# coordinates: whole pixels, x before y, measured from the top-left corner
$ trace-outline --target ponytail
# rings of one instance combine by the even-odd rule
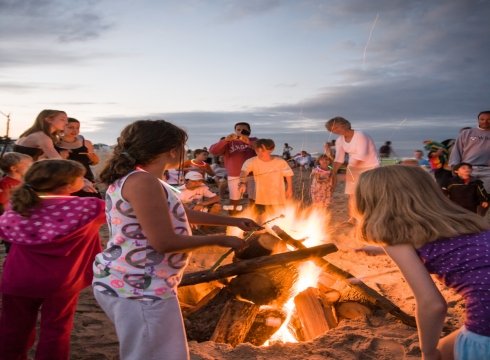
[[[182,129],[164,120],[139,120],[125,127],[122,131],[119,137],[112,156],[107,162],[99,177],[102,182],[108,185],[125,176],[135,169],[139,165],[145,165],[149,163],[161,154],[165,153],[173,149],[183,148],[187,140],[187,133]]]
[[[30,210],[36,206],[41,202],[41,198],[38,195],[33,187],[29,183],[24,183],[13,192],[11,199],[12,209],[23,216],[30,216]]]

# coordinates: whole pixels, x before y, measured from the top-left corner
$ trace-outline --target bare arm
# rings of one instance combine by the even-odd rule
[[[150,174],[146,173],[137,173],[130,176],[126,181],[122,190],[123,197],[130,203],[134,210],[136,217],[150,244],[158,252],[163,253],[181,251],[189,251],[196,248],[209,245],[215,245],[237,249],[242,245],[242,240],[237,237],[220,235],[199,236],[183,235],[175,233],[171,220],[167,203],[167,198],[160,182]]]
[[[385,248],[386,252],[394,261],[400,269],[407,282],[414,294],[416,302],[416,316],[420,345],[423,355],[423,359],[437,359],[439,355],[437,347],[441,334],[447,310],[447,305],[444,299],[434,283],[430,275],[421,261],[412,245],[402,244],[403,245],[389,246]]]
[[[218,225],[233,226],[238,227],[244,231],[248,231],[262,229],[262,227],[252,220],[248,218],[223,216],[221,215],[207,213],[186,208],[186,212],[189,222],[193,224]]]
[[[287,199],[291,199],[293,196],[293,180],[292,182],[293,177],[291,176],[287,176],[286,178],[285,176],[286,182],[286,186],[287,184],[286,191],[286,197]]]
[[[41,132],[33,134],[30,136],[36,136],[39,147],[43,152],[45,158],[52,159],[62,159],[62,157],[56,150],[54,146],[53,141],[50,137],[45,134]]]
[[[85,146],[86,146],[88,151],[87,155],[89,158],[91,162],[91,165],[96,165],[98,164],[100,160],[98,156],[94,151],[94,148],[92,143],[91,142],[91,141],[85,139]]]

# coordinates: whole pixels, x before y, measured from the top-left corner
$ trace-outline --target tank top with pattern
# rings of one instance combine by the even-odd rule
[[[189,253],[159,253],[152,248],[144,234],[131,206],[122,196],[122,189],[127,178],[133,174],[144,170],[135,170],[109,186],[106,193],[106,215],[110,233],[110,239],[105,250],[98,254],[94,262],[94,280],[92,284],[95,289],[107,295],[138,300],[152,300],[163,299],[176,296],[176,290],[188,261]],[[174,231],[178,234],[187,235],[191,233],[185,210],[180,200],[169,185],[162,181],[162,185],[167,197],[169,212]]]

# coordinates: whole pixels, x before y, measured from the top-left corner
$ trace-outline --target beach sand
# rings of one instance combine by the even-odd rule
[[[377,359],[414,359],[421,358],[416,329],[405,325],[391,315],[381,310],[376,310],[371,316],[354,320],[342,320],[337,327],[312,341],[256,347],[249,344],[241,344],[234,348],[226,344],[219,344],[211,342],[198,343],[194,341],[188,342],[192,360],[224,359],[231,360],[258,359]],[[113,326],[98,306],[89,288],[81,293],[75,319],[75,324],[71,340],[71,359],[118,359],[118,343]],[[331,212],[330,240],[338,246],[339,252],[327,255],[327,260],[358,277],[364,277],[385,272],[396,268],[393,262],[385,256],[371,257],[353,250],[360,245],[356,240],[352,226],[341,224],[348,219],[346,208],[346,200],[341,182],[335,191]],[[407,313],[414,314],[415,302],[412,294],[399,272],[395,271],[381,276],[365,280],[366,284],[388,298]],[[448,333],[462,325],[464,305],[458,295],[439,284],[442,293],[448,302],[448,315],[444,332]],[[212,265],[224,250],[213,248],[194,253],[189,270],[196,269]],[[295,169],[295,196],[308,204],[309,198],[308,190],[309,171]],[[102,229],[102,236],[107,239],[107,229]],[[4,253],[2,247],[1,260],[3,264]]]

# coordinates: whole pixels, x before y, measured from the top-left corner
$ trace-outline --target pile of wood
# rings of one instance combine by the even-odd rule
[[[208,340],[236,345],[245,341],[258,346],[268,340],[283,324],[286,319],[286,314],[283,309],[284,304],[291,298],[298,275],[296,265],[300,262],[311,260],[327,272],[324,256],[338,250],[334,244],[328,244],[307,248],[299,241],[293,239],[279,228],[275,227],[275,234],[264,233],[252,236],[240,252],[236,253],[233,263],[205,271],[187,274],[183,278],[179,295],[182,306],[188,339],[200,342]],[[289,329],[298,341],[310,340],[337,326],[339,319],[368,315],[381,304],[376,296],[373,302],[373,295],[355,288],[360,283],[354,285],[347,281],[343,290],[336,290],[323,285],[306,289],[294,297],[295,310],[288,324]],[[293,251],[288,250],[286,244],[297,249]],[[333,278],[343,277],[336,273]]]

